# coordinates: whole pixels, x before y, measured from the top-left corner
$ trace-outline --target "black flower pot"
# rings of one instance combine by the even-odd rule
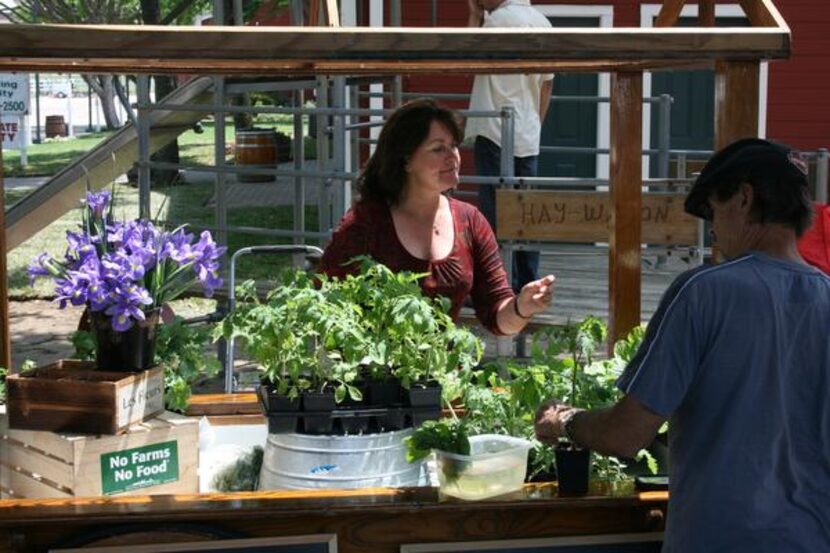
[[[442,413],[440,406],[436,408],[425,408],[412,409],[410,419],[412,428],[416,428],[425,422],[431,420],[439,420]]]
[[[268,431],[270,434],[285,433],[293,433],[297,431],[299,419],[300,401],[299,397],[292,399],[275,391],[272,385],[268,384],[262,384],[258,389],[258,393],[260,401],[263,406],[268,418]]]
[[[160,309],[145,314],[145,321],[135,321],[133,325],[125,331],[119,332],[112,328],[111,317],[102,312],[91,312],[91,318],[93,331],[96,339],[96,365],[99,370],[128,372],[145,370],[152,367],[154,362],[158,324]]]
[[[268,430],[269,434],[278,434],[293,433],[297,432],[300,417],[298,412],[294,413],[282,412],[270,412],[267,414],[268,424]]]
[[[262,383],[258,389],[258,393],[260,402],[267,413],[280,412],[296,412],[300,410],[300,396],[292,399],[285,395],[277,392],[271,384]]]
[[[376,424],[379,432],[389,432],[403,429],[406,425],[406,411],[400,407],[390,407],[386,409],[386,413],[376,417]]]
[[[437,407],[440,411],[442,387],[435,381],[422,384],[413,384],[408,391],[407,396],[410,406],[414,408],[433,408]]]
[[[353,416],[347,415],[340,418],[340,429],[342,430],[342,434],[351,435],[363,434],[369,431],[370,416],[366,415],[355,415]]]
[[[390,378],[385,380],[370,380],[368,383],[368,392],[366,400],[367,404],[373,405],[379,407],[388,407],[399,406],[402,402],[402,388],[399,380]]]
[[[583,495],[587,493],[589,488],[591,461],[591,450],[575,448],[569,444],[560,444],[554,449],[559,493],[569,495]]]
[[[333,422],[332,411],[336,409],[336,404],[334,392],[325,391],[327,392],[305,392],[303,395],[303,429],[306,434],[321,435],[333,433]]]

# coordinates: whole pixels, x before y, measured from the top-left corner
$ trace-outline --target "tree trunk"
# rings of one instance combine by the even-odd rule
[[[101,104],[105,122],[107,129],[118,129],[121,125],[121,121],[115,107],[115,93],[112,76],[105,75],[100,77],[102,84],[102,94],[98,96],[101,98]]]
[[[88,85],[99,98],[104,118],[106,129],[111,130],[118,129],[121,125],[121,121],[115,107],[115,91],[113,81],[113,77],[108,75],[91,75],[93,76],[81,75]]]

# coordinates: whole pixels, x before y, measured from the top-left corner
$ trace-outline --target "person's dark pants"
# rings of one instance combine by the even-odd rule
[[[501,148],[491,140],[481,136],[476,136],[474,147],[475,170],[478,176],[501,176]],[[539,251],[516,250],[513,257],[512,286],[517,294],[525,284],[538,278],[539,262]],[[486,218],[496,233],[496,217],[495,186],[488,184],[479,185],[478,200],[479,209]],[[514,177],[536,177],[538,170],[538,156],[514,157]]]

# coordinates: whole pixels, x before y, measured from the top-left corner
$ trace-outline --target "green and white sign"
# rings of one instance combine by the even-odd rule
[[[179,480],[177,441],[170,441],[136,448],[101,454],[101,467],[102,489],[104,496],[158,485]]]

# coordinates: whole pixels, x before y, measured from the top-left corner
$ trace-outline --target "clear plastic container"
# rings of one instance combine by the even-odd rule
[[[439,489],[442,494],[467,500],[479,500],[519,490],[523,486],[526,474],[528,453],[532,443],[525,439],[509,436],[489,434],[470,437],[471,452],[469,456],[436,451],[436,460]]]

